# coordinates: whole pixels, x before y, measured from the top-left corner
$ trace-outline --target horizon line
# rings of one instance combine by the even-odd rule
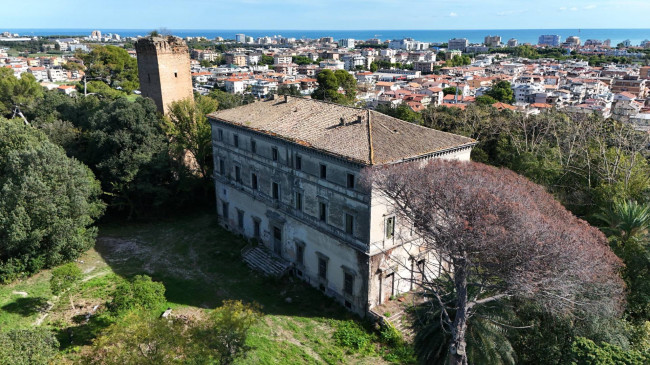
[[[368,28],[360,29],[285,29],[276,28],[274,29],[248,28],[225,28],[221,29],[215,28],[170,28],[166,27],[146,28],[124,28],[102,27],[86,27],[80,28],[52,27],[38,28],[39,27],[18,28],[12,27],[4,29],[27,30],[77,30],[98,29],[105,28],[119,30],[157,30],[162,29],[175,30],[210,31],[240,31],[244,30],[255,31],[454,31],[458,31],[503,30],[650,30],[650,28],[574,28],[467,28],[445,29],[378,29],[372,29]]]

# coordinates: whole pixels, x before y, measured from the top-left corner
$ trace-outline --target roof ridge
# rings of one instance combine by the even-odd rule
[[[374,153],[372,135],[371,114],[369,109],[366,109],[367,117],[368,133],[369,153],[369,159],[370,165],[374,165]]]

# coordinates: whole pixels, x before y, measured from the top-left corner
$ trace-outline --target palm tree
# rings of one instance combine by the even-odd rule
[[[509,324],[516,321],[514,313],[510,307],[504,303],[496,302],[491,305],[482,306],[471,318],[468,324],[466,337],[467,341],[467,355],[469,364],[501,365],[516,364],[514,348],[507,336],[507,330],[514,327]],[[451,337],[449,329],[445,327],[440,319],[440,310],[430,300],[416,309],[415,313],[416,319],[415,324],[416,334],[414,344],[416,355],[421,363],[442,365],[448,363],[448,353]],[[452,310],[449,315],[454,315]]]
[[[619,237],[624,244],[633,238],[647,235],[650,228],[650,205],[637,203],[636,201],[619,200],[614,202],[611,206],[594,215],[594,217],[604,225],[599,227],[603,232],[609,236]]]

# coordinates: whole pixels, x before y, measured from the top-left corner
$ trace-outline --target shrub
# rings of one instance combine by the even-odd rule
[[[650,360],[650,358],[638,351],[632,350],[625,350],[615,345],[604,342],[599,345],[586,338],[578,337],[573,343],[571,349],[571,364],[576,365],[605,365],[610,364],[633,365],[638,365],[647,364]]]
[[[58,295],[66,291],[76,284],[82,277],[82,273],[78,266],[74,263],[69,263],[62,266],[56,268],[52,270],[52,276],[50,280],[50,286],[51,290],[54,295]]]
[[[161,308],[166,301],[164,284],[152,281],[151,277],[144,275],[138,275],[129,280],[124,282],[117,287],[113,295],[113,300],[111,304],[111,308],[114,312],[118,313],[135,309],[146,309],[151,310]]]
[[[54,334],[50,331],[43,328],[36,328],[32,329],[13,330],[6,333],[0,333],[0,364],[25,365],[33,365],[48,364],[52,358],[56,355],[59,344]]]
[[[387,346],[387,351],[384,352],[382,356],[385,360],[393,363],[404,364],[412,364],[416,363],[416,359],[413,347],[404,340],[401,333],[391,325],[389,324],[382,328],[380,335],[380,339],[381,343]]]
[[[374,352],[372,343],[373,339],[373,335],[369,334],[366,330],[357,323],[351,320],[348,320],[340,323],[333,335],[333,337],[337,345],[343,347],[350,349],[356,352],[366,353],[370,353]]]

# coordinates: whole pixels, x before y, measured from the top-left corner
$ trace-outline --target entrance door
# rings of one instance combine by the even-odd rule
[[[394,273],[391,273],[382,278],[381,285],[380,304],[384,303],[390,299],[390,297],[394,295]]]
[[[277,255],[282,256],[281,251],[282,233],[281,229],[277,227],[273,227],[273,243],[274,251]]]

